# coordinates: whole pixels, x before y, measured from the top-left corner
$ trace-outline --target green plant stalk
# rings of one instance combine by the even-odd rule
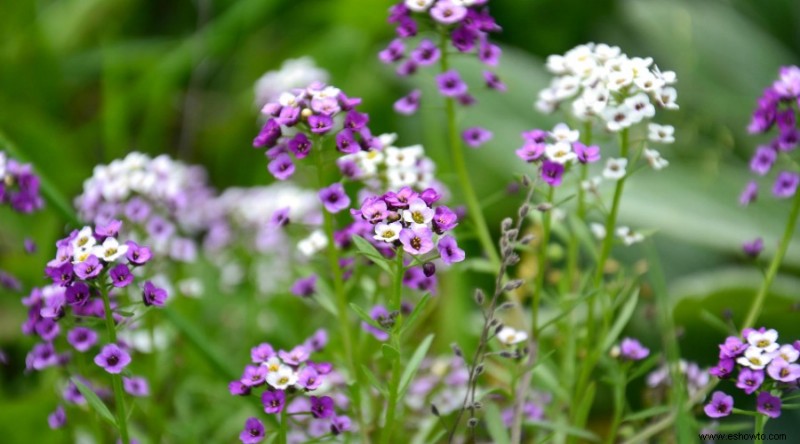
[[[787,223],[777,251],[771,262],[764,280],[748,312],[742,328],[752,328],[760,315],[762,308],[774,280],[778,272],[794,233],[800,214],[800,190],[794,194],[793,203]]]
[[[116,407],[117,426],[120,434],[122,444],[130,444],[127,426],[127,415],[121,378],[121,374],[111,374],[112,383]],[[106,325],[110,345],[111,344],[117,344],[117,339],[116,328],[110,304],[108,290],[101,285],[99,289],[103,301]]]
[[[288,422],[289,416],[285,408],[281,415],[278,434],[278,444],[287,444]]]
[[[544,286],[547,257],[547,248],[550,240],[552,217],[552,209],[542,213],[542,235],[538,247],[538,268],[535,283],[532,305],[532,325],[531,330],[532,338],[538,339],[538,325],[539,307]],[[552,204],[554,197],[555,187],[548,185],[547,202]]]
[[[391,442],[392,432],[393,432],[398,401],[402,368],[401,355],[401,339],[399,333],[402,322],[402,317],[397,317],[396,324],[392,327],[391,338],[391,342],[397,353],[394,358],[392,363],[391,378],[389,388],[389,397],[383,432],[381,434],[381,443],[384,444]],[[403,250],[399,247],[396,251],[395,272],[393,278],[393,283],[390,304],[390,311],[400,310],[402,301],[402,280],[404,272],[403,255]]]
[[[624,363],[621,370],[621,374],[619,375],[613,391],[613,415],[611,425],[606,440],[606,444],[613,444],[616,440],[617,432],[622,421],[622,417],[625,410],[626,401],[625,396],[625,389],[627,385],[627,371],[630,363]]]
[[[446,97],[445,104],[448,132],[448,139],[451,157],[458,178],[460,190],[463,195],[468,211],[468,215],[474,224],[477,236],[482,247],[493,267],[499,267],[500,258],[493,241],[479,201],[472,185],[457,127],[455,105],[455,99]],[[447,45],[449,41],[446,34],[442,33],[440,45],[440,66],[442,74],[449,69]]]
[[[767,420],[766,416],[762,414],[757,414],[755,420],[755,431],[754,444],[763,444],[763,440],[761,437],[764,432]]]
[[[580,249],[579,240],[574,230],[570,230],[570,240],[568,252],[567,275],[567,292],[571,292],[575,281],[580,253]],[[577,209],[578,223],[584,223],[586,216],[586,193],[583,187],[583,182],[588,178],[588,166],[585,164],[579,164],[580,171],[579,180],[577,184]],[[592,129],[591,122],[585,122],[583,130],[581,134],[581,143],[587,146],[591,144],[592,136]]]

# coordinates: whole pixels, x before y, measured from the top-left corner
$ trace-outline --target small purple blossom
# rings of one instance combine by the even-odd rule
[[[312,147],[312,143],[310,139],[303,133],[297,133],[288,141],[287,145],[288,149],[292,152],[297,159],[301,159],[308,156]]]
[[[334,214],[339,212],[348,208],[351,202],[350,199],[345,192],[342,184],[337,182],[319,191],[318,195],[326,210]]]
[[[285,363],[293,366],[297,366],[306,361],[307,361],[310,356],[310,350],[303,345],[298,345],[290,351],[279,350],[278,354],[279,358]]]
[[[458,72],[454,70],[450,70],[436,76],[437,84],[440,92],[443,96],[452,98],[460,96],[467,93],[467,86],[461,78]]]
[[[111,374],[118,374],[131,362],[131,358],[128,352],[114,344],[108,344],[102,348],[100,353],[94,358],[94,362]]]
[[[553,162],[548,160],[544,160],[542,164],[541,171],[541,177],[543,181],[552,187],[558,187],[562,182],[563,176],[565,171],[565,167],[561,163]]]
[[[507,87],[496,74],[490,71],[483,71],[483,77],[485,81],[486,86],[490,89],[498,91],[503,92],[507,91]]]
[[[310,397],[311,405],[311,412],[314,417],[318,419],[329,418],[334,414],[334,402],[332,398],[328,396],[319,397],[312,396]]]
[[[317,389],[322,383],[322,379],[316,369],[310,366],[306,366],[299,372],[298,379],[298,385],[304,388],[305,390],[310,391]]]
[[[280,153],[268,163],[268,170],[277,180],[286,180],[290,178],[295,171],[295,166],[290,156],[285,153]]]
[[[95,255],[92,254],[84,261],[74,266],[74,274],[83,280],[89,280],[94,278],[98,276],[103,269],[103,266]]]
[[[800,365],[788,362],[781,357],[776,357],[771,362],[767,368],[767,374],[774,380],[787,383],[794,383],[800,376]]]
[[[383,63],[387,64],[395,62],[403,58],[405,51],[405,45],[401,39],[394,39],[385,49],[379,52],[379,58]]]
[[[254,417],[251,417],[246,420],[245,426],[239,436],[239,437],[243,444],[257,444],[264,440],[265,436],[265,431],[263,423],[258,419]]]
[[[758,257],[762,251],[764,246],[763,239],[760,237],[743,243],[742,245],[742,249],[745,255],[749,257],[754,258]]]
[[[67,420],[66,413],[63,407],[60,404],[53,413],[48,416],[48,424],[51,429],[60,429],[65,425]]]
[[[277,355],[270,343],[261,343],[255,347],[251,348],[251,359],[253,363],[262,363],[266,362],[271,358]]]
[[[32,254],[36,253],[37,249],[37,247],[36,242],[29,238],[25,238],[24,241],[24,249],[27,254]]]
[[[389,319],[389,312],[383,305],[375,305],[370,311],[370,317],[380,325],[384,321]],[[373,335],[378,341],[386,341],[389,337],[388,333],[384,330],[362,321],[362,328]]]
[[[644,359],[649,355],[650,351],[639,342],[638,340],[630,338],[624,338],[620,345],[620,354],[622,358],[629,360],[636,361]]]
[[[800,175],[793,173],[784,171],[779,174],[774,184],[772,192],[777,198],[785,198],[792,197],[795,193],[800,182]]]
[[[711,402],[704,407],[705,414],[712,418],[718,418],[728,416],[732,412],[733,406],[733,397],[730,396],[721,391],[715,391],[712,396]]]
[[[482,39],[481,43],[478,50],[478,56],[481,61],[485,64],[493,67],[498,65],[499,61],[502,51],[498,46],[489,43],[487,39]]]
[[[480,127],[472,127],[468,128],[462,132],[462,138],[467,145],[473,148],[477,148],[492,139],[493,133],[490,131]]]
[[[132,396],[137,397],[146,397],[150,395],[149,385],[146,379],[141,377],[123,377],[123,387],[125,391]]]
[[[764,372],[761,370],[754,370],[747,368],[742,368],[739,373],[736,385],[739,388],[749,395],[756,391],[760,387],[764,380]]]
[[[338,435],[344,432],[350,430],[351,426],[351,419],[347,416],[338,416],[334,415],[331,419],[330,428],[332,435]]]
[[[165,303],[168,296],[166,290],[155,286],[151,281],[146,281],[143,288],[142,295],[143,301],[146,306],[151,306],[162,307]]]
[[[310,128],[311,132],[317,134],[324,134],[328,132],[332,129],[333,125],[333,120],[330,116],[326,115],[315,115],[317,114],[309,116],[308,121]]]
[[[247,365],[240,379],[241,383],[249,387],[254,387],[262,385],[266,382],[266,379],[268,371],[267,367],[260,365]]]
[[[531,163],[536,161],[540,159],[544,154],[547,146],[543,143],[536,143],[528,141],[522,147],[515,151],[516,155],[521,159],[526,162]]]
[[[264,147],[273,148],[282,134],[280,125],[276,119],[269,119],[264,125],[254,140],[252,145],[256,148],[260,148]]]
[[[465,251],[459,248],[455,239],[451,235],[446,235],[439,239],[437,247],[443,262],[449,265],[453,263],[462,262],[465,258]]]
[[[432,18],[437,22],[444,25],[450,25],[461,21],[467,16],[467,8],[450,0],[438,0],[435,5],[431,8],[429,12]]]
[[[298,279],[294,283],[291,288],[291,293],[296,296],[303,297],[308,297],[312,296],[316,293],[316,289],[317,275],[312,275],[307,277]]]
[[[148,247],[139,245],[133,241],[127,241],[126,244],[129,247],[126,253],[126,257],[131,264],[139,266],[146,264],[152,257],[151,251]]]
[[[432,238],[433,234],[431,230],[425,226],[415,226],[412,228],[404,228],[400,233],[399,238],[404,250],[408,253],[414,255],[422,255],[432,250],[434,246],[433,240]]]
[[[267,414],[275,414],[279,413],[284,410],[286,396],[284,390],[267,390],[262,394],[261,399],[264,410]]]
[[[600,160],[600,150],[599,146],[595,145],[587,146],[580,142],[576,142],[572,144],[573,150],[576,154],[579,161],[584,164],[596,162]]]
[[[757,149],[750,163],[750,169],[755,173],[762,176],[768,173],[777,158],[777,154],[774,149],[768,146],[762,146]]]
[[[716,367],[712,367],[709,371],[710,374],[717,377],[721,379],[727,378],[731,376],[733,369],[735,365],[735,360],[732,358],[721,358]]]
[[[126,287],[133,282],[134,278],[128,267],[124,264],[117,264],[109,273],[113,286],[118,288],[122,288]]]
[[[735,358],[744,353],[748,346],[748,344],[743,342],[739,337],[734,336],[730,336],[726,338],[724,343],[719,345],[720,351],[719,356],[721,359],[730,358]]]
[[[418,110],[420,103],[421,95],[421,91],[418,89],[413,90],[407,95],[397,100],[394,104],[394,109],[398,114],[407,115],[412,115]]]
[[[751,181],[747,183],[739,198],[739,203],[744,206],[746,206],[756,200],[758,192],[758,186],[755,181]]]
[[[251,388],[243,383],[239,380],[229,382],[229,393],[234,396],[248,396],[251,392]]]
[[[426,66],[434,64],[440,58],[440,50],[430,39],[423,39],[415,49],[411,53],[411,59],[421,66]]]
[[[71,286],[66,289],[65,293],[65,297],[66,301],[69,305],[79,307],[84,305],[89,299],[91,295],[89,286],[82,282],[77,282]]]
[[[75,327],[67,333],[67,340],[74,348],[80,352],[86,352],[93,346],[96,344],[98,337],[97,333],[92,329],[85,327]]]
[[[773,395],[766,391],[763,391],[757,395],[757,411],[772,418],[776,418],[780,416],[782,404],[781,399]]]
[[[432,223],[433,221],[433,227],[436,232],[440,234],[453,229],[458,225],[459,218],[457,214],[449,208],[445,206],[439,206],[435,209]]]

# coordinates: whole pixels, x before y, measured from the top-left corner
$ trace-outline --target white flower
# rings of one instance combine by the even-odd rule
[[[597,113],[587,104],[583,98],[578,98],[572,102],[572,109],[573,115],[577,118],[582,121],[587,121]]]
[[[617,46],[612,46],[603,43],[597,44],[594,49],[594,54],[597,59],[602,62],[618,57],[621,53],[621,49]]]
[[[613,180],[618,180],[622,178],[626,175],[626,169],[628,160],[625,158],[607,158],[606,165],[601,175],[606,179]]]
[[[534,108],[541,112],[546,114],[550,114],[554,112],[557,108],[558,104],[558,100],[556,99],[554,90],[550,88],[543,90],[539,92],[537,100],[534,105]]]
[[[652,168],[657,171],[662,169],[668,166],[669,162],[661,156],[661,154],[656,150],[644,148],[644,155],[647,161]]]
[[[411,168],[416,164],[418,150],[414,146],[402,149],[394,147],[388,147],[385,151],[385,163],[387,167],[394,168]]]
[[[608,105],[602,112],[602,116],[606,123],[607,128],[611,131],[616,132],[629,127],[635,122],[634,117],[637,114],[630,108],[625,104],[613,107]]]
[[[659,79],[664,82],[665,85],[674,85],[677,81],[676,73],[673,71],[661,71],[656,65],[653,70],[653,74]]]
[[[590,224],[590,230],[595,237],[595,238],[599,240],[603,240],[606,236],[606,229],[604,225],[599,223],[593,222],[591,223]]]
[[[105,239],[102,245],[93,247],[92,254],[107,262],[113,262],[115,261],[126,253],[129,247],[124,244],[120,245],[116,238],[110,237]]]
[[[675,142],[674,135],[674,127],[670,125],[661,125],[653,123],[648,123],[648,138],[651,142],[669,144]]]
[[[283,92],[296,88],[303,88],[312,83],[318,81],[323,83],[328,81],[329,75],[326,71],[316,66],[314,60],[308,57],[286,60],[282,64],[279,70],[267,72],[258,80],[254,86],[255,98],[256,106],[260,108],[267,103],[276,101]]]
[[[500,342],[506,345],[511,345],[519,343],[527,340],[528,336],[524,331],[518,331],[510,327],[505,326],[497,333],[497,337]]]
[[[397,189],[406,186],[412,186],[416,184],[418,176],[412,169],[391,169],[387,171],[386,175],[390,188]]]
[[[653,73],[649,71],[645,71],[638,75],[634,80],[636,86],[643,91],[648,93],[656,91],[665,86],[665,83],[663,79],[659,78]]]
[[[320,230],[315,230],[306,238],[298,242],[298,251],[306,257],[310,257],[328,246],[328,240],[325,234]]]
[[[562,164],[565,164],[576,159],[577,155],[572,149],[571,144],[564,142],[558,142],[554,144],[548,144],[545,149],[545,154],[551,161]]]
[[[277,371],[268,373],[266,380],[269,385],[278,390],[285,390],[296,383],[298,379],[297,375],[291,367],[281,364]]]
[[[96,240],[93,233],[92,227],[86,226],[81,229],[76,237],[72,242],[72,246],[76,256],[77,257],[79,253],[83,253],[87,251],[92,249],[96,244]]]
[[[593,192],[597,191],[602,180],[602,176],[596,176],[589,179],[585,180],[581,182],[581,187],[584,191]]]
[[[434,214],[434,210],[428,207],[427,203],[419,197],[412,200],[409,204],[409,208],[403,212],[403,218],[406,222],[417,225],[426,225],[432,221]]]
[[[649,119],[655,116],[655,108],[652,104],[648,95],[644,93],[639,93],[626,99],[624,103],[634,112],[632,118],[634,122],[638,122],[644,119]]]
[[[563,123],[558,123],[549,134],[558,142],[566,142],[570,143],[578,141],[579,135],[579,130],[571,130],[567,124]]]
[[[390,242],[397,240],[402,229],[402,224],[399,222],[394,222],[389,224],[383,223],[378,223],[375,228],[375,232],[374,239],[381,241]]]
[[[423,12],[427,10],[434,2],[434,0],[405,0],[405,4],[408,9],[417,12]]]
[[[5,176],[6,172],[6,166],[7,160],[6,155],[4,152],[0,151],[0,180],[3,180]]]
[[[791,345],[787,344],[782,346],[781,346],[778,352],[778,356],[785,360],[788,363],[792,363],[796,361],[800,358],[800,352]]]
[[[739,357],[737,361],[740,365],[748,367],[754,370],[760,370],[766,367],[770,363],[773,358],[773,355],[769,353],[765,353],[760,349],[756,347],[750,347],[745,351],[744,356]]]
[[[579,91],[581,84],[580,79],[575,76],[563,76],[565,77],[558,78],[553,92],[556,100],[563,100],[574,96]]]
[[[588,107],[595,113],[600,113],[605,109],[608,104],[609,98],[609,92],[600,83],[594,87],[587,88],[583,90],[582,98]]]
[[[380,144],[382,149],[384,149],[390,146],[396,141],[398,137],[396,133],[386,133],[378,136],[378,140]]]
[[[199,297],[203,294],[204,290],[204,286],[201,280],[196,278],[189,278],[179,281],[177,284],[181,294],[188,297]]]
[[[262,365],[267,368],[267,373],[273,373],[278,372],[281,367],[282,367],[282,363],[280,359],[276,356],[272,356],[266,361]]]
[[[559,75],[566,73],[567,69],[565,63],[565,58],[560,55],[549,55],[546,60],[546,67],[551,73]]]
[[[747,341],[751,346],[751,348],[756,348],[767,353],[771,353],[779,348],[779,344],[777,343],[778,335],[777,331],[773,329],[769,329],[763,333],[756,331],[750,332],[747,337]]]
[[[675,110],[680,109],[676,102],[677,98],[677,92],[675,88],[671,87],[667,87],[660,90],[661,91],[656,91],[656,98],[659,104],[665,108],[671,110]]]
[[[611,70],[608,74],[608,89],[615,92],[618,92],[632,84],[634,79],[634,74],[632,69],[628,66],[621,66],[619,70]]]
[[[630,246],[636,243],[642,242],[644,240],[644,236],[640,233],[634,231],[626,226],[622,226],[617,228],[616,232],[617,236],[621,239],[626,246]]]

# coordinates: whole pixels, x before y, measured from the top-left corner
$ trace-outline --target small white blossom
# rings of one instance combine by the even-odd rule
[[[773,355],[769,353],[764,353],[763,350],[756,347],[750,347],[745,351],[744,356],[739,357],[737,361],[740,365],[748,367],[754,370],[760,370],[765,368],[773,359]]]
[[[286,365],[281,365],[277,371],[268,373],[266,380],[267,383],[274,388],[280,390],[285,390],[296,383],[298,379],[298,376],[292,368]]]
[[[616,233],[619,238],[623,241],[624,245],[629,246],[644,241],[644,236],[640,233],[636,232],[626,226],[622,226],[617,228]]]
[[[671,110],[675,110],[680,109],[676,102],[677,98],[677,92],[675,88],[671,87],[666,87],[656,92],[656,98],[659,104],[665,108]]]
[[[497,333],[497,337],[500,342],[506,345],[513,345],[524,341],[528,339],[527,333],[523,331],[518,331],[510,327],[505,326]]]
[[[653,123],[648,123],[648,139],[653,142],[657,143],[670,144],[675,141],[674,136],[674,127],[670,125],[661,125]]]
[[[383,223],[378,223],[375,228],[375,232],[374,239],[381,241],[390,242],[397,240],[402,229],[402,224],[399,222],[394,222],[389,224]]]
[[[561,164],[565,164],[574,160],[577,159],[577,154],[572,149],[571,144],[564,142],[558,142],[554,144],[548,144],[545,149],[545,154],[549,160]]]
[[[267,368],[267,373],[273,373],[278,372],[282,365],[281,360],[276,356],[272,356],[266,361],[262,365]]]
[[[787,344],[780,347],[778,351],[778,356],[784,360],[789,363],[793,363],[797,361],[800,356],[800,352],[791,345]]]
[[[120,245],[116,238],[110,237],[105,239],[102,245],[99,245],[92,248],[92,254],[107,262],[113,262],[125,255],[129,247],[125,244]]]
[[[626,175],[626,169],[628,161],[626,158],[608,158],[604,169],[602,173],[603,178],[611,180],[618,180],[622,178]]]
[[[415,12],[423,12],[427,10],[434,2],[434,0],[405,0],[405,4],[408,9]]]
[[[387,167],[394,168],[412,168],[415,164],[417,160],[417,155],[416,157],[417,149],[410,150],[411,147],[404,149],[394,147],[390,147],[385,150],[386,159],[385,160]]]
[[[595,238],[599,240],[603,240],[606,236],[606,229],[604,225],[599,223],[593,222],[591,223],[590,224],[590,230],[595,237]]]
[[[82,253],[93,248],[96,244],[96,240],[93,234],[92,227],[86,226],[81,229],[76,237],[72,243],[73,250],[75,251],[77,258],[78,252]]]
[[[756,331],[750,332],[747,337],[747,341],[751,347],[756,348],[764,352],[769,353],[776,351],[780,346],[777,342],[778,336],[778,332],[772,328],[763,333]]]
[[[614,132],[617,132],[629,127],[636,122],[635,119],[639,114],[626,105],[624,104],[619,106],[608,106],[603,110],[602,115],[603,118],[606,122],[607,129]]]
[[[310,257],[328,246],[328,240],[325,234],[320,230],[315,230],[306,238],[298,242],[298,251],[306,257]]]
[[[644,154],[645,158],[649,164],[653,169],[657,171],[662,169],[668,166],[669,162],[661,156],[661,154],[656,150],[644,148]]]
[[[598,192],[599,186],[602,181],[602,176],[596,176],[589,179],[585,180],[581,182],[581,187],[584,191],[591,192]]]
[[[431,222],[434,216],[434,210],[428,207],[427,203],[423,199],[416,197],[409,204],[409,208],[403,212],[403,219],[410,224],[419,225],[426,225]]]
[[[550,133],[551,137],[557,142],[563,142],[570,143],[578,141],[580,135],[578,130],[573,130],[568,127],[565,123],[558,123],[553,129]]]
[[[627,98],[624,103],[631,109],[633,110],[632,120],[637,123],[645,119],[649,119],[655,116],[655,108],[651,102],[649,96],[644,93],[639,93],[634,96]]]
[[[6,170],[7,158],[5,153],[1,151],[0,152],[0,181],[4,179],[5,178]]]

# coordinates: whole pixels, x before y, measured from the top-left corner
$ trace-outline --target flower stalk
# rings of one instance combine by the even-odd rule
[[[116,407],[116,412],[117,426],[119,431],[122,444],[129,444],[129,436],[127,426],[127,417],[122,382],[120,374],[111,374],[112,384]],[[103,302],[106,327],[110,344],[116,344],[117,340],[116,327],[110,303],[108,289],[101,285],[98,286]]]
[[[389,396],[385,420],[384,429],[381,435],[381,443],[390,443],[393,432],[398,401],[402,368],[401,355],[401,339],[399,333],[402,323],[402,319],[398,315],[392,328],[391,335],[391,345],[395,350],[395,354],[392,362],[391,377],[389,388]],[[402,301],[402,280],[405,269],[403,261],[403,252],[402,248],[397,248],[396,253],[395,267],[393,279],[391,297],[389,308],[391,312],[397,312],[400,310]]]

